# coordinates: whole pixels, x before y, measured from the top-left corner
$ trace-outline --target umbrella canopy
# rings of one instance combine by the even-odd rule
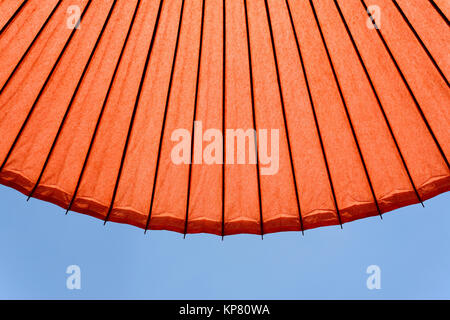
[[[186,234],[204,232],[225,236],[240,233],[263,234],[282,231],[300,231],[321,226],[338,225],[361,218],[379,215],[408,204],[419,203],[450,189],[450,122],[450,60],[449,3],[445,1],[417,0],[248,0],[236,1],[214,0],[103,0],[2,0],[0,6],[0,183],[14,188],[29,196],[52,202],[70,211],[81,212],[104,220],[130,224],[147,230],[164,229]]]

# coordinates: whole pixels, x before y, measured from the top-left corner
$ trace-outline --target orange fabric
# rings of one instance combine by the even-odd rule
[[[170,230],[185,233],[205,232],[220,235],[296,231],[348,222],[423,201],[450,189],[450,109],[450,31],[444,16],[449,14],[448,2],[421,0],[337,0],[246,0],[239,1],[207,0],[133,1],[117,0],[94,1],[84,0],[3,0],[0,4],[0,182],[31,196],[105,220],[130,224],[141,228]],[[203,129],[279,129],[279,171],[274,175],[257,175],[256,164],[175,164],[171,161],[172,133],[180,127],[192,132],[194,120],[202,122]],[[365,5],[377,5],[381,11],[380,30],[368,28]],[[82,12],[81,29],[67,28],[68,7],[78,5]]]

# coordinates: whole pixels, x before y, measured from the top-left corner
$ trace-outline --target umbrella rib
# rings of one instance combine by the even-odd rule
[[[205,6],[205,0],[202,0],[202,7],[201,24],[199,49],[197,70],[196,81],[195,93],[194,104],[193,117],[191,135],[191,140],[190,157],[189,168],[188,181],[187,194],[184,231],[184,238],[186,237],[188,226],[188,219],[190,199],[191,184],[192,172],[192,165],[194,146],[194,138],[195,134],[194,130],[194,126],[197,116],[198,98],[199,84],[201,68],[202,47],[203,43],[204,20]]]
[[[323,45],[325,49],[330,67],[332,71],[334,79],[338,89],[339,95],[341,99],[343,105],[347,120],[351,130],[354,141],[356,145],[357,149],[365,174],[371,193],[379,215],[382,219],[382,214],[379,205],[374,189],[365,161],[359,142],[356,132],[354,128],[345,98],[334,66],[323,32],[312,0],[310,0],[310,3]]]
[[[78,192],[87,164],[91,151],[93,147],[100,124],[105,110],[114,82],[117,73],[128,42],[141,1],[142,0],[138,0],[136,7],[134,11],[132,19],[129,27],[117,62],[105,97],[95,126],[85,158],[83,164],[75,189],[68,207],[66,211],[66,215],[69,212],[74,202]]]
[[[8,20],[5,25],[1,28],[0,33],[0,37],[4,32],[10,24],[22,10],[27,2],[28,2],[28,0],[24,0],[21,4],[16,10],[13,14]]]
[[[226,147],[226,133],[225,135],[226,127],[226,113],[225,109],[226,99],[226,0],[223,0],[223,42],[222,65],[222,125],[222,132],[223,136],[222,147],[222,223],[221,228],[222,240],[224,239],[225,233],[225,173]]]
[[[128,149],[130,139],[133,129],[134,122],[136,115],[146,77],[149,64],[154,44],[158,29],[162,9],[163,1],[165,0],[161,0],[159,6],[157,15],[152,34],[151,40],[148,51],[139,86],[137,95],[133,109],[132,113],[125,143],[123,150],[120,164],[116,179],[112,197],[110,203],[107,214],[104,220],[104,225],[108,221],[113,208],[116,196],[126,157]]]
[[[423,206],[423,202],[421,198],[415,185],[410,172],[407,165],[396,138],[381,101],[373,83],[369,73],[360,53],[352,34],[344,17],[340,7],[337,0],[333,0],[336,6],[342,21],[346,29],[348,35],[352,43],[354,49],[357,55],[361,65],[368,80],[377,102],[386,124],[390,133],[390,135],[394,142],[397,151],[401,159],[403,167],[405,170],[412,187],[419,201]]]
[[[90,65],[107,26],[115,7],[117,0],[114,0],[107,17],[104,23],[101,31],[91,52],[87,62],[84,68],[81,76],[78,81],[77,85],[66,110],[64,114],[61,122],[48,154],[39,175],[37,180],[28,196],[27,201],[32,197],[38,186],[41,180],[52,154],[65,123],[68,115],[72,107],[80,87],[84,79]]]
[[[285,106],[281,81],[278,63],[277,54],[274,38],[269,8],[267,0],[265,0],[265,6],[268,22],[271,39],[272,50],[276,69],[278,87],[279,91],[280,99],[282,110],[288,148],[289,151],[290,163],[294,186],[299,217],[300,226],[302,234],[304,234],[304,229],[299,196],[297,181],[296,177],[292,151],[291,147],[290,138],[286,116]]]
[[[158,152],[154,178],[149,211],[145,228],[144,234],[150,229],[149,225],[151,218],[153,208],[156,186],[158,176],[162,147],[167,116],[168,112],[168,108],[170,101],[171,92],[173,80],[176,63],[178,51],[183,16],[184,12],[184,8],[185,0],[182,0],[178,26],[177,35],[175,46],[174,53],[171,70],[169,81],[168,89],[165,106],[160,136],[160,140],[158,148]]]
[[[52,10],[48,17],[46,19],[44,23],[41,27],[24,53],[5,82],[2,86],[0,90],[0,95],[1,95],[11,79],[19,68],[25,58],[28,54],[31,49],[34,45],[34,44],[37,40],[44,29],[53,16],[57,9],[63,1],[59,1]]]
[[[75,33],[77,29],[74,28],[71,33],[63,48],[46,79],[37,96],[26,117],[9,150],[3,162],[0,167],[0,172],[2,171],[14,149],[25,127],[32,115],[35,108],[47,85],[56,69]],[[88,8],[92,2],[92,0],[90,0],[86,6],[83,11],[82,15],[80,17],[79,21],[81,21]]]
[[[439,7],[433,0],[429,0],[430,3],[442,18],[446,23],[448,25],[450,25],[449,19],[446,16]]]
[[[314,120],[316,129],[317,132],[326,169],[330,187],[332,194],[335,207],[338,218],[339,223],[342,230],[342,222],[333,183],[330,171],[326,154],[318,120],[317,115],[315,110],[315,106],[311,90],[309,83],[305,65],[301,49],[291,11],[289,1],[285,0],[287,7],[294,36],[300,61],[302,68],[303,75],[305,79],[306,86]]]
[[[430,52],[409,20],[399,5],[396,0],[392,0],[393,3],[398,10],[404,20],[418,41],[436,69],[442,78],[445,82],[448,87],[449,85],[450,87],[449,82],[442,71]]]
[[[264,233],[262,204],[261,189],[259,161],[259,152],[257,144],[257,136],[256,138],[257,127],[255,111],[254,87],[253,80],[254,82],[252,67],[251,42],[250,39],[249,24],[247,4],[247,0],[244,0],[245,17],[246,25],[247,43],[248,53],[249,71],[251,92],[252,114],[253,124],[255,135],[255,140],[254,138],[255,143],[256,163],[256,171],[258,187],[259,210],[260,216],[260,227],[261,237],[263,238]]]
[[[450,169],[450,165],[448,160],[428,121],[424,113],[407,80],[391,51],[389,47],[380,30],[376,24],[375,20],[372,15],[368,10],[366,4],[364,0],[360,0],[362,5],[375,27],[375,29],[380,38],[394,65],[409,93],[412,98],[415,105],[432,138],[438,149],[448,169]]]

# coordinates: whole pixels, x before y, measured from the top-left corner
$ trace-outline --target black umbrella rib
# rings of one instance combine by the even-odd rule
[[[256,163],[256,171],[258,187],[259,210],[260,216],[260,227],[262,239],[264,235],[263,214],[262,206],[261,187],[260,175],[259,158],[259,153],[256,134],[257,134],[257,128],[255,106],[254,89],[254,85],[253,81],[254,81],[253,73],[251,47],[249,24],[247,4],[247,0],[244,0],[245,17],[246,25],[247,42],[248,54],[249,70],[250,82],[251,93],[252,113],[253,124],[255,135],[255,140],[254,138],[255,143]]]
[[[439,7],[433,0],[429,0],[430,3],[433,7],[446,23],[448,25],[450,25],[450,21],[449,20]]]
[[[288,0],[285,0],[287,6],[290,19],[291,25],[295,40],[300,61],[302,68],[303,75],[305,79],[306,86],[314,120],[316,129],[318,136],[321,148],[323,158],[326,169],[330,187],[336,211],[338,217],[338,221],[342,230],[342,221],[334,187],[330,171],[326,154],[318,120],[317,115],[315,110],[315,106],[314,101],[308,79],[306,68],[297,34],[290,7]]]
[[[77,28],[74,28],[71,33],[62,50],[52,68],[44,83],[37,96],[26,117],[9,150],[0,168],[0,172],[2,171],[13,151],[18,141],[32,114],[50,79],[55,71],[67,48],[76,32]],[[84,9],[79,21],[81,21],[87,11],[89,7],[93,0],[89,0],[89,1]]]
[[[299,194],[293,158],[287,120],[284,100],[278,63],[277,54],[274,38],[270,13],[268,4],[267,0],[265,0],[265,6],[268,23],[271,39],[272,50],[273,54],[276,71],[280,100],[281,104],[287,143],[289,153],[291,170],[296,198],[297,206],[299,216],[300,228],[303,235],[304,233],[304,229],[300,203]]]
[[[352,43],[354,49],[370,85],[373,93],[377,101],[379,107],[389,131],[391,137],[394,142],[397,151],[401,159],[403,167],[407,175],[411,185],[420,203],[424,203],[423,202],[413,181],[412,177],[400,148],[388,118],[372,80],[358,48],[351,32],[343,14],[337,0],[333,0],[336,6],[342,21],[346,29],[348,35]]]
[[[226,109],[226,0],[223,0],[223,42],[222,67],[222,132],[223,136],[222,147],[222,221],[221,230],[222,240],[224,239],[225,233],[225,171],[226,167],[225,163],[226,159],[226,112],[225,107]]]
[[[25,5],[28,1],[29,0],[24,0],[21,4],[12,15],[1,29],[0,32],[0,37],[3,33],[11,23],[22,10],[25,6]]]
[[[152,214],[156,187],[158,175],[163,141],[166,122],[168,112],[168,108],[170,103],[170,99],[174,73],[176,65],[178,50],[182,24],[184,11],[185,0],[182,0],[182,3],[180,11],[176,42],[174,52],[171,70],[169,82],[164,111],[162,127],[161,126],[160,140],[158,148],[157,160],[156,164],[155,173],[153,184],[149,211],[145,228],[144,234],[150,229],[149,226]]]
[[[48,17],[46,19],[44,23],[41,27],[24,53],[5,82],[0,89],[0,96],[12,78],[19,68],[25,58],[45,28],[62,2],[63,1],[59,1],[52,10]]]
[[[190,157],[189,168],[188,181],[187,192],[186,209],[185,216],[184,235],[185,239],[188,229],[188,219],[190,199],[191,184],[192,172],[192,166],[194,146],[194,138],[195,134],[194,130],[195,128],[194,126],[197,116],[198,98],[199,84],[201,68],[201,62],[203,42],[204,23],[205,7],[205,0],[202,0],[202,8],[201,23],[200,38],[198,58],[197,71],[195,92],[194,105],[192,124],[191,135],[191,140]]]
[[[430,125],[421,107],[410,86],[406,78],[396,60],[388,45],[376,23],[375,19],[373,18],[371,13],[370,13],[364,0],[360,0],[363,7],[366,12],[374,25],[376,31],[391,59],[394,64],[396,69],[400,76],[409,93],[412,98],[415,105],[433,140],[441,155],[448,169],[450,169],[450,165],[448,160],[441,146]]]
[[[338,78],[332,58],[321,27],[320,22],[318,18],[317,13],[312,0],[310,0],[310,3],[323,45],[325,49],[330,67],[337,87],[346,116],[349,125],[352,133],[353,139],[357,148],[358,154],[362,164],[365,174],[378,214],[382,219],[382,214],[379,205],[369,173],[367,167],[360,145],[348,108],[347,103],[342,90],[341,85]]]
[[[135,119],[143,88],[147,74],[147,72],[157,33],[161,14],[163,2],[165,0],[161,0],[159,6],[157,15],[153,30],[151,39],[145,63],[141,77],[140,81],[137,95],[133,109],[126,138],[125,144],[123,150],[120,164],[116,179],[112,197],[106,216],[104,220],[104,225],[108,221],[113,208],[116,196],[126,157]]]
[[[100,33],[91,52],[77,85],[64,114],[55,137],[52,144],[40,173],[37,180],[28,196],[27,201],[31,198],[36,190],[41,180],[52,154],[65,123],[68,115],[72,107],[76,97],[79,90],[94,56],[100,42],[112,15],[117,2],[117,0],[114,0],[107,17],[104,23]]]
[[[109,99],[110,93],[114,84],[118,70],[128,42],[141,1],[142,0],[138,0],[137,4],[135,9],[128,29],[127,34],[118,59],[106,94],[95,126],[85,158],[83,164],[75,189],[68,207],[66,211],[66,215],[70,211],[78,193],[79,188],[86,168],[88,160],[92,150],[103,115],[106,108],[107,103]]]
[[[445,82],[447,86],[450,86],[448,81],[443,72],[430,52],[409,20],[399,5],[396,0],[392,0],[393,3],[410,29],[413,33],[417,40],[420,44],[425,52],[440,75]]]

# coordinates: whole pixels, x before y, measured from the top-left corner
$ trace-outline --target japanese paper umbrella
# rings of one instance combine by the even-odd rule
[[[70,211],[81,212],[104,220],[130,224],[147,230],[164,229],[186,234],[203,232],[221,235],[241,233],[263,234],[284,231],[300,231],[321,226],[338,225],[365,217],[381,215],[396,208],[423,201],[449,190],[450,122],[450,62],[449,1],[425,0],[164,0],[61,0],[1,0],[0,8],[0,182],[27,195],[54,203]]]

